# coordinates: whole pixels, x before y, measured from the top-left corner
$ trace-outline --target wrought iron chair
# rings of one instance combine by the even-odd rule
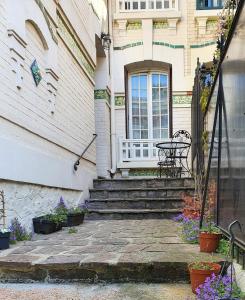
[[[181,169],[180,172],[180,176],[181,178],[181,174],[189,173],[190,174],[191,172],[188,165],[188,156],[189,154],[192,141],[192,140],[191,136],[189,132],[185,130],[180,130],[176,132],[175,132],[172,139],[175,141],[189,144],[189,146],[185,148],[182,149],[178,149],[176,152],[176,156],[177,160],[176,163],[177,165],[179,161],[179,165]],[[183,161],[185,161],[186,165],[186,166],[183,165]]]
[[[166,176],[167,177],[175,177],[176,161],[173,157],[175,156],[175,149],[160,149],[158,150],[158,154],[159,162],[158,160],[159,172],[159,177],[162,178],[162,177],[163,172]]]

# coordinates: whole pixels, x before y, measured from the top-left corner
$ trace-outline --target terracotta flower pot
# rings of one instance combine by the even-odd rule
[[[216,251],[218,247],[220,238],[221,238],[221,234],[204,232],[201,232],[199,235],[199,237],[200,251],[203,252],[211,253]]]
[[[214,272],[215,275],[218,275],[220,271],[221,267],[222,266],[216,263],[215,263],[204,262],[200,264],[207,266],[210,266],[210,269],[206,270],[200,269],[194,269],[191,267],[195,264],[194,263],[189,265],[190,278],[191,282],[192,291],[196,294],[196,290],[199,286],[205,282],[206,278],[211,276]]]

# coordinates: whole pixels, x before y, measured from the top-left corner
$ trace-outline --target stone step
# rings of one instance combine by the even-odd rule
[[[149,188],[140,188],[136,187],[138,188],[118,189],[109,190],[101,189],[91,189],[90,191],[90,195],[91,199],[108,199],[115,198],[119,199],[136,198],[162,198],[177,197],[181,197],[182,193],[185,192],[192,194],[193,194],[194,190],[194,188],[190,187],[181,187]]]
[[[183,207],[183,200],[180,198],[162,198],[164,199],[156,198],[146,199],[142,198],[122,199],[115,199],[111,198],[113,199],[90,199],[87,203],[89,209],[168,209],[177,208],[179,209]]]
[[[98,179],[94,180],[94,188],[99,189],[115,189],[136,188],[134,187],[143,188],[153,188],[174,187],[194,187],[194,180],[191,178],[161,178],[163,179],[157,178],[150,179],[138,178],[128,178],[126,179]]]
[[[125,219],[131,220],[135,220],[156,219],[171,219],[181,213],[182,209],[88,209],[88,213],[87,213],[85,218],[88,220],[127,220]]]

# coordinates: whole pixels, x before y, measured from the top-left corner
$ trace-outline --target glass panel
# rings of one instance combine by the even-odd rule
[[[140,108],[140,112],[142,116],[147,116],[147,103],[141,103]]]
[[[141,75],[140,78],[140,89],[147,89],[147,76],[145,75]]]
[[[155,87],[159,87],[159,75],[157,74],[153,74],[152,77],[152,86]]]
[[[133,130],[133,139],[140,139],[140,130]]]
[[[154,1],[153,0],[149,0],[149,9],[154,9]]]
[[[161,103],[157,102],[153,102],[152,105],[153,115],[160,114],[160,105],[159,104]]]
[[[141,157],[141,151],[137,149],[135,152],[135,156],[138,158]]]
[[[159,101],[159,89],[157,88],[153,88],[152,91],[152,97],[153,99],[151,100],[155,101]]]
[[[164,114],[168,114],[168,107],[167,102],[161,102],[161,113]]]
[[[164,8],[169,8],[169,0],[165,0],[164,3]]]
[[[134,89],[132,91],[132,98],[133,102],[138,102],[139,100],[139,91]]]
[[[162,129],[161,132],[161,138],[166,139],[168,138],[168,130],[166,129]]]
[[[146,1],[141,1],[140,4],[140,8],[142,9],[146,9]]]
[[[143,89],[145,90],[140,90],[140,100],[143,102],[147,102],[147,90]]]
[[[137,103],[133,103],[132,106],[132,112],[133,116],[138,115],[139,115],[139,104]]]
[[[161,100],[165,101],[164,100],[166,101],[167,97],[167,89],[163,88],[160,89],[160,94]]]
[[[168,79],[167,75],[162,75],[164,74],[160,75],[160,86],[163,87],[167,87],[168,84],[167,79]]]
[[[133,117],[133,129],[140,129],[140,122],[139,117]]]
[[[158,116],[153,116],[153,128],[160,128],[160,117]]]
[[[162,9],[162,1],[160,0],[161,1],[156,1],[156,9]]]
[[[148,117],[141,117],[141,128],[144,129],[148,129]]]
[[[148,139],[148,130],[142,130],[141,133],[141,138],[144,139]]]
[[[154,129],[153,132],[153,138],[156,139],[160,138],[160,129]]]
[[[148,157],[149,156],[148,153],[149,151],[146,149],[144,149],[143,152],[143,157]]]
[[[168,116],[167,115],[163,115],[162,117],[161,115],[161,128],[167,128],[168,126]]]
[[[134,89],[138,89],[139,87],[139,76],[132,76],[131,83],[132,87],[130,88]]]
[[[133,1],[133,9],[136,10],[139,8],[138,5],[138,1]]]

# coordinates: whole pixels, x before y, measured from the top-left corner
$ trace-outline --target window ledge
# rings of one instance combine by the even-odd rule
[[[116,13],[114,15],[114,20],[132,20],[151,19],[157,20],[177,18],[180,19],[181,17],[181,13],[180,11],[172,10],[162,10],[160,11],[128,11]]]
[[[209,9],[207,10],[196,10],[194,14],[194,15],[196,18],[201,17],[213,17],[217,16],[218,18],[218,13],[219,15],[222,10],[220,9]]]

